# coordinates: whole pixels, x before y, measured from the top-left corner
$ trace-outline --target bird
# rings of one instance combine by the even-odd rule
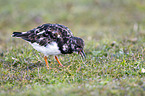
[[[22,39],[26,41],[36,50],[44,54],[44,58],[46,65],[47,68],[50,69],[50,67],[47,60],[47,56],[51,55],[55,55],[54,56],[56,60],[60,66],[64,67],[62,63],[59,60],[57,56],[63,54],[71,54],[75,52],[76,54],[76,52],[81,55],[81,56],[84,60],[86,57],[85,53],[84,52],[84,43],[83,39],[82,39],[78,37],[73,36],[73,34],[69,28],[61,24],[56,24],[46,23],[48,24],[43,24],[31,30],[24,32],[14,32],[12,33],[12,37],[22,38]]]

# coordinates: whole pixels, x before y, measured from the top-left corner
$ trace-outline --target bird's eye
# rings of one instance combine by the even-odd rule
[[[77,48],[81,48],[81,46],[77,45]]]

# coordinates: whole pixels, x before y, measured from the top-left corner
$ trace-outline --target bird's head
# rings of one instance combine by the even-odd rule
[[[74,52],[76,52],[81,55],[83,59],[87,57],[86,56],[83,50],[84,46],[84,41],[80,38],[76,37],[72,37],[71,48],[73,51]]]

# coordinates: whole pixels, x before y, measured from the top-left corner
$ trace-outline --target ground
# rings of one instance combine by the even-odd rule
[[[141,96],[145,95],[145,1],[141,0],[73,0],[33,0],[29,1],[23,0],[0,0],[0,56],[0,96],[4,96],[8,95],[15,96],[20,96],[35,95],[39,96],[43,95],[56,96],[99,96],[117,96]],[[76,53],[69,55],[60,55],[59,58],[62,64],[66,66],[65,68],[60,67],[54,58],[54,56],[48,56],[49,65],[53,68],[57,68],[54,70],[48,70],[45,65],[44,55],[38,52],[32,48],[33,47],[23,40],[18,38],[12,38],[11,36],[13,31],[26,31],[34,28],[44,23],[57,23],[62,24],[70,28],[74,35],[83,38],[85,42],[85,46],[84,50],[86,54],[86,60],[82,60],[80,56]]]

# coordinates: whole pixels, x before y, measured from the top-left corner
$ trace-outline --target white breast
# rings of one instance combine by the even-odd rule
[[[48,55],[56,55],[61,54],[61,53],[56,42],[51,42],[51,43],[46,46],[47,47],[43,46],[38,45],[40,44],[34,43],[30,43],[33,47],[35,49],[40,52],[41,52],[45,55],[47,56]]]

